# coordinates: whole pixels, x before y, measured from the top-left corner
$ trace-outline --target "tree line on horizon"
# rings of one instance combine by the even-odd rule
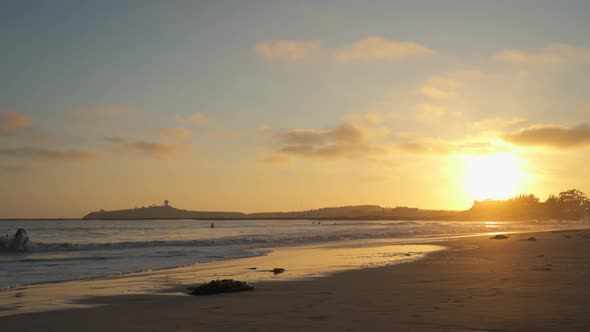
[[[481,201],[474,201],[473,205],[468,212],[471,217],[477,219],[492,219],[509,220],[513,219],[540,220],[579,220],[584,219],[590,216],[590,200],[586,194],[577,189],[570,189],[559,193],[558,195],[550,195],[543,203],[539,198],[532,194],[523,194],[504,200],[495,200],[489,199]]]

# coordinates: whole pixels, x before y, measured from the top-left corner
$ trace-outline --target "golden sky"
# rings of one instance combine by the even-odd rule
[[[155,204],[167,199],[176,207],[195,210],[254,211],[290,211],[332,206],[367,204],[444,209],[467,209],[475,199],[505,198],[521,193],[535,193],[542,199],[571,187],[590,192],[590,97],[587,92],[590,80],[589,4],[576,2],[524,1],[512,5],[473,1],[420,1],[404,3],[374,2],[369,4],[265,1],[221,2],[215,4],[142,2],[137,6],[109,1],[83,4],[58,1],[51,7],[41,4],[26,6],[10,1],[0,15],[2,50],[0,65],[0,218],[79,217],[98,208],[108,210]]]

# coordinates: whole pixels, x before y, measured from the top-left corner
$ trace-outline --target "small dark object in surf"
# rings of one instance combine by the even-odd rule
[[[253,290],[254,286],[246,282],[230,279],[225,279],[221,280],[217,279],[218,280],[212,280],[211,282],[203,284],[198,287],[194,288],[188,295],[208,295],[220,293],[226,293],[246,291]]]
[[[249,267],[251,268],[247,268],[250,270],[257,270],[257,267]]]
[[[409,253],[405,253],[404,256],[411,256],[411,254]]]
[[[285,270],[284,268],[273,268],[275,269],[271,270],[275,275],[280,274],[286,271]]]
[[[504,239],[508,239],[508,236],[501,234],[497,234],[499,235],[496,235],[490,238],[491,239],[500,240]]]
[[[527,239],[523,239],[520,241],[536,241],[538,240],[534,237],[530,237]]]
[[[566,235],[565,237],[564,235],[564,238],[568,238],[568,239],[572,237],[570,235]]]

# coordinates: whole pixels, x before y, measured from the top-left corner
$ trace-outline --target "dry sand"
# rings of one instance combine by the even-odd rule
[[[66,310],[8,316],[0,318],[1,331],[273,331],[590,331],[590,230],[513,235],[503,241],[486,238],[465,239],[444,243],[452,249],[437,252],[418,262],[392,266],[343,272],[332,276],[304,281],[294,281],[257,284],[253,292],[217,295],[203,297],[181,296],[131,295],[88,299],[87,302],[109,304],[98,308]],[[537,241],[522,241],[530,236],[536,237]]]

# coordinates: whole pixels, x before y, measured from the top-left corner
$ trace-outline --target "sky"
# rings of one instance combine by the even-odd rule
[[[590,1],[143,1],[0,1],[0,218],[74,218],[99,209],[110,210],[160,204],[166,199],[177,208],[212,211],[290,211],[332,206],[371,204],[441,209],[468,209],[475,199],[504,198],[521,193],[533,193],[542,199],[572,187],[590,193],[590,42]]]

